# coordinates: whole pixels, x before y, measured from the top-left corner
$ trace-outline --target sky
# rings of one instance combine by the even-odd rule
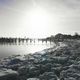
[[[54,35],[58,33],[70,34],[74,34],[76,32],[80,33],[80,0],[0,0],[0,37],[26,37],[24,36],[29,37],[36,38],[41,37],[39,38],[46,37],[52,35]]]

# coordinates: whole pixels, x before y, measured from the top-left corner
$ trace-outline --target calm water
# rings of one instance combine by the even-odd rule
[[[43,42],[45,43],[34,43],[36,44],[32,43],[26,43],[16,44],[18,45],[14,44],[9,44],[1,45],[0,43],[0,58],[8,57],[9,56],[14,55],[18,55],[18,54],[22,55],[32,53],[43,50],[44,49],[49,48],[54,46],[54,43],[50,44],[49,42],[47,43]]]

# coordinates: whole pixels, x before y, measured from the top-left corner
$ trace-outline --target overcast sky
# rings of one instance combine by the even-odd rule
[[[56,34],[57,33],[63,33],[74,34],[76,32],[80,33],[80,0],[0,0],[0,37],[4,36],[5,37],[25,37],[23,36],[30,37],[44,37]],[[34,10],[35,7],[37,11],[38,10],[39,14],[39,15],[35,16],[37,15],[34,16],[34,14],[37,14],[36,11],[34,13],[35,8]],[[38,20],[35,19],[42,19],[40,20],[36,21]],[[37,25],[34,23],[37,22]],[[30,18],[31,17],[33,18]]]

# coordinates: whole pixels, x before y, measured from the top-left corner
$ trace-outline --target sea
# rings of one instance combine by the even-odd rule
[[[14,55],[21,55],[34,54],[34,53],[48,48],[52,48],[55,44],[52,42],[51,44],[48,40],[47,44],[46,42],[41,43],[43,42],[39,42],[37,41],[34,43],[27,42],[26,44],[26,42],[22,43],[18,43],[16,44],[12,43],[0,44],[0,59],[3,58]]]

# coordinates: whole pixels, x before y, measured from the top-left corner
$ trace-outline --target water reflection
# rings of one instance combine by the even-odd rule
[[[14,44],[12,45],[16,44],[14,45],[19,44],[20,45],[21,44],[25,44],[23,43],[28,44],[36,44],[34,43],[40,44],[38,43],[43,44],[46,43],[44,44],[50,43],[50,44],[54,41],[50,39],[51,40],[45,39],[47,38],[41,39],[36,39],[24,38],[0,38],[0,43],[1,45],[10,44],[8,45]]]
[[[42,41],[44,42],[36,40],[31,42],[29,39],[26,43],[26,40],[23,41],[22,41],[18,42],[20,41],[6,43],[1,43],[0,46],[0,58],[7,57],[8,56],[21,54],[19,55],[25,55],[29,53],[32,53],[43,50],[44,49],[49,48],[54,46],[54,44],[52,41],[51,44],[48,40],[46,44],[46,41]]]

